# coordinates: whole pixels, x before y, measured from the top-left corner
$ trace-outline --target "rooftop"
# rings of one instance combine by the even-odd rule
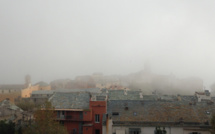
[[[108,93],[108,99],[111,100],[142,100],[141,96],[140,98],[140,93],[143,93],[140,91],[133,91],[119,90],[109,90]]]
[[[182,101],[167,102],[159,101],[152,101],[124,100],[109,100],[108,103],[107,107],[109,116],[112,116],[113,122],[124,122],[124,123],[128,122],[132,122],[159,123],[175,123],[179,122],[188,123],[194,123],[205,124],[205,123],[210,121],[210,117],[214,112],[215,114],[215,105],[209,105],[206,103],[197,103],[194,105],[190,105],[190,103]]]
[[[55,108],[56,109],[89,109],[90,94],[86,92],[79,92],[67,93],[56,92],[53,96],[49,98],[49,100]]]
[[[17,110],[21,112],[23,112],[23,110],[14,104],[9,101],[11,100],[6,99],[0,102],[0,108],[4,107],[5,108],[6,108],[17,111]]]

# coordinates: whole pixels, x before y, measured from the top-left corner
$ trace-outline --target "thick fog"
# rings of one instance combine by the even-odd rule
[[[120,75],[124,75],[142,70],[146,61],[150,63],[152,72],[159,74],[173,74],[180,78],[194,76],[202,78],[206,87],[209,88],[212,83],[215,82],[215,22],[215,0],[167,1],[163,0],[151,1],[124,1],[120,0],[102,1],[97,0],[93,1],[49,0],[38,0],[34,1],[24,0],[13,1],[5,0],[0,0],[0,59],[1,63],[0,76],[0,84],[24,83],[24,76],[29,73],[32,78],[32,82],[43,81],[49,82],[55,79],[64,78],[73,78],[78,75],[82,75],[91,74],[95,72],[101,72],[106,75],[116,74]]]

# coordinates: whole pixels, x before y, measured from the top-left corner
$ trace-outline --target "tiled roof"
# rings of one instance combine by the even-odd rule
[[[11,110],[23,112],[23,110],[14,104],[10,102],[11,101],[6,99],[0,102],[0,108],[4,107],[5,108],[11,109]]]
[[[194,96],[180,96],[182,101],[193,102],[193,101],[197,101],[197,98]]]
[[[108,99],[111,100],[156,100],[159,98],[155,95],[142,95],[142,92],[140,91],[131,90],[125,91],[127,90],[108,90]]]
[[[102,93],[99,88],[92,88],[88,89],[63,89],[49,90],[43,90],[33,91],[32,94],[46,94],[61,93],[66,93],[79,92],[83,92],[98,93],[96,94],[101,93]]]
[[[154,95],[143,95],[142,101],[143,100],[144,100],[151,101],[149,100],[153,101],[158,100],[158,96]]]
[[[154,101],[137,101],[113,100],[109,100],[108,103],[108,108],[107,106],[109,116],[113,116],[112,117],[113,122],[133,122],[162,123],[174,123],[182,121],[185,123],[198,123],[203,124],[207,122],[207,121],[210,122],[210,117],[215,111],[215,105],[209,105],[206,103],[196,103],[195,105],[191,105],[187,102],[181,101],[170,102]],[[112,115],[113,112],[120,114],[118,115]]]
[[[197,94],[201,95],[205,95],[205,92],[194,92]]]
[[[173,101],[177,100],[177,97],[173,95],[164,95],[160,96],[160,99],[166,101]]]
[[[55,92],[53,96],[49,98],[49,100],[56,109],[89,109],[90,94],[86,92],[81,92],[65,93]]]
[[[124,90],[109,90],[108,93],[108,97],[109,95],[108,99],[111,100],[142,100],[142,98],[140,98],[140,93],[142,92],[138,91],[127,91],[127,92]]]

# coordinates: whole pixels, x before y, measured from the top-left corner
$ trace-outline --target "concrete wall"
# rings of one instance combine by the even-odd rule
[[[21,93],[21,97],[24,98],[29,98],[31,95],[32,91],[36,91],[39,90],[39,85],[35,86],[31,86],[27,88],[22,90]]]
[[[106,124],[102,126],[102,134],[112,134],[113,133],[113,129],[112,124],[113,126],[112,121],[112,119],[107,119],[106,122]]]
[[[196,94],[198,95],[196,95],[198,99],[198,102],[201,102],[203,100],[211,100],[211,96],[201,95]]]
[[[167,134],[185,134],[183,132],[183,128],[181,127],[165,127],[165,129],[167,132]],[[141,128],[141,134],[154,134],[155,127],[143,127],[145,128]],[[161,129],[163,129],[162,127]]]
[[[212,134],[208,131],[204,131],[198,130],[200,131],[190,130],[184,129],[183,134],[190,134],[192,132],[197,132],[201,134]]]
[[[129,134],[129,128],[141,128],[141,134],[154,134],[155,127],[142,127],[138,126],[134,127],[127,127],[121,126],[123,127],[117,127],[113,126],[112,129],[112,131],[111,131],[109,126],[109,133],[104,133],[107,131],[102,130],[104,131],[103,134],[110,134],[117,133],[115,134],[121,133],[125,132],[125,134]],[[197,132],[203,134],[210,134],[210,132],[208,131],[204,131],[200,130],[197,128],[186,128],[186,129],[182,127],[165,127],[165,129],[167,132],[167,134],[189,134],[193,132]],[[103,128],[105,128],[106,129],[104,125]],[[118,133],[117,132],[118,130]]]

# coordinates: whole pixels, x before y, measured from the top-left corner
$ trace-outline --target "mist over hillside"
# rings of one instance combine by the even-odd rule
[[[129,74],[127,75],[104,75],[101,73],[95,73],[91,75],[89,75],[77,76],[74,80],[68,79],[63,79],[55,80],[50,83],[52,87],[52,89],[76,89],[97,88],[122,89],[136,90],[140,90],[143,91],[143,94],[150,94],[175,95],[179,94],[184,95],[192,95],[197,91],[203,91],[204,89],[203,81],[201,78],[195,77],[179,78],[176,76],[172,74],[166,75],[162,75],[153,73],[150,68],[146,64],[144,69],[138,72]]]

